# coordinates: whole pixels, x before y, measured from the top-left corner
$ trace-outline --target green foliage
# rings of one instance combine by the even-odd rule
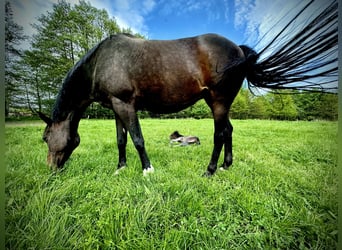
[[[176,113],[166,114],[155,114],[147,111],[139,112],[141,118],[150,118],[148,117],[155,118],[161,118],[165,119],[170,118],[196,118],[194,119],[211,118],[212,116],[211,111],[203,99],[202,99],[193,105],[183,110]]]
[[[271,105],[269,101],[267,100],[266,96],[262,95],[264,96],[252,96],[251,99],[249,107],[249,111],[248,114],[249,114],[248,118],[259,119],[268,119],[270,116]]]
[[[10,111],[11,106],[15,103],[21,104],[25,103],[24,89],[17,85],[20,78],[20,66],[18,62],[22,53],[21,49],[18,47],[22,41],[28,38],[23,34],[23,27],[15,23],[13,19],[13,11],[10,2],[6,1],[5,6],[5,80],[4,84],[5,88],[5,115],[8,116],[11,110]]]
[[[51,99],[53,100],[57,94],[62,83],[63,79],[69,70],[78,60],[82,56],[92,47],[108,35],[121,31],[114,19],[110,19],[106,10],[98,10],[85,1],[81,1],[77,4],[73,6],[65,1],[60,1],[53,6],[53,10],[38,18],[38,22],[34,26],[38,32],[32,39],[32,50],[25,53],[24,61],[34,78],[32,82],[36,82],[35,91],[34,99],[39,109],[44,109],[51,110]],[[38,66],[34,62],[39,62]],[[29,59],[33,57],[33,61]]]
[[[289,120],[311,120],[315,119],[324,120],[337,120],[338,116],[338,98],[336,94],[320,93],[305,93],[293,92],[289,93],[279,92],[271,92],[257,96],[252,95],[250,91],[246,89],[241,89],[234,102],[231,108],[230,117],[237,119],[266,119]]]
[[[247,119],[249,115],[249,109],[251,101],[251,95],[248,89],[244,89],[242,88],[239,92],[235,99],[230,111],[230,115],[232,118]]]
[[[121,29],[114,18],[110,18],[107,12],[91,6],[89,2],[81,1],[77,4],[73,5],[63,0],[53,5],[53,9],[45,14],[39,16],[33,26],[37,32],[31,39],[31,48],[27,50],[22,54],[19,66],[6,69],[6,74],[13,71],[18,77],[15,83],[20,91],[13,91],[7,96],[20,96],[22,99],[20,106],[32,107],[49,112],[51,109],[55,98],[67,73],[74,64],[90,49],[96,44],[109,35],[124,31],[130,33],[130,29]],[[14,109],[18,106],[18,102],[10,101],[8,107]],[[5,44],[11,44],[7,39]]]
[[[298,115],[300,119],[306,120],[310,120],[317,119],[318,116],[320,119],[333,120],[338,120],[338,96],[336,95],[317,93],[301,95],[294,95],[294,99],[298,109]]]
[[[237,119],[263,119],[286,120],[311,120],[315,119],[322,120],[337,120],[338,116],[338,100],[337,95],[324,93],[300,93],[296,92],[290,93],[275,93],[271,92],[256,96],[254,95],[247,89],[241,88],[233,103],[229,114],[230,118]],[[212,116],[211,112],[204,100],[199,100],[195,105],[177,113],[169,114],[155,114],[147,112],[140,112],[140,118],[194,118],[198,119],[205,118],[211,118]],[[101,118],[105,118],[107,116],[101,116]]]
[[[287,94],[282,95],[277,93],[275,94],[268,94],[266,97],[268,100],[270,104],[270,109],[269,113],[271,119],[286,120],[295,120],[297,117],[297,112],[295,104],[293,100],[292,96],[291,96]]]
[[[114,118],[114,114],[112,110],[111,109],[103,108],[100,104],[96,103],[92,103],[87,109],[84,114],[83,117],[91,119],[97,118],[108,119],[112,119]]]

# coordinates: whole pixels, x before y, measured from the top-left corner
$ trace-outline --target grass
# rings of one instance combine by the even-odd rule
[[[117,153],[114,120],[82,120],[79,129],[81,144],[75,151],[61,173],[52,175],[45,165],[47,148],[41,139],[44,126],[41,122],[11,123],[6,124],[6,160],[7,164],[6,185],[6,249],[336,249],[337,240],[337,122],[292,122],[245,120],[233,120],[234,130],[234,164],[228,171],[219,171],[211,178],[201,178],[209,161],[212,148],[213,122],[209,119],[199,120],[157,120],[147,119],[141,121],[145,142],[155,173],[143,178],[139,158],[130,140],[128,144],[128,167],[115,177],[114,173],[117,163]],[[187,147],[170,147],[168,141],[168,135],[177,129],[182,133],[199,136],[202,145]]]

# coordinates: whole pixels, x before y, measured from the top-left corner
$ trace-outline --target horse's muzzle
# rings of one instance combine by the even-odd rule
[[[56,171],[62,168],[66,160],[64,159],[65,157],[63,152],[48,152],[47,160],[47,164],[52,171]]]

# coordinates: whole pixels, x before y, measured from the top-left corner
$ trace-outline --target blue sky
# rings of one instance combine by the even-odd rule
[[[272,38],[280,29],[298,10],[304,6],[307,1],[287,0],[216,0],[212,1],[206,0],[88,0],[92,5],[100,9],[106,9],[111,17],[115,17],[118,23],[122,27],[129,27],[135,32],[141,33],[151,39],[173,39],[197,35],[207,33],[217,33],[224,36],[238,44],[246,44],[254,47],[260,39],[267,33],[267,37]],[[52,9],[52,5],[59,0],[10,0],[14,13],[14,17],[16,22],[24,27],[24,32],[30,36],[34,31],[31,24],[36,22],[36,18],[41,15]],[[327,4],[327,0],[318,0],[304,16],[301,21],[305,21]],[[69,2],[73,4],[78,3],[78,0],[70,0]],[[300,19],[296,24],[300,24]]]

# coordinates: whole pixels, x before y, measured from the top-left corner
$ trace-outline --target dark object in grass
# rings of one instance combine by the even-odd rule
[[[170,139],[170,143],[172,146],[175,142],[176,143],[181,146],[187,146],[193,144],[200,145],[200,141],[198,137],[194,136],[185,136],[181,135],[178,131],[174,131],[169,137]]]

